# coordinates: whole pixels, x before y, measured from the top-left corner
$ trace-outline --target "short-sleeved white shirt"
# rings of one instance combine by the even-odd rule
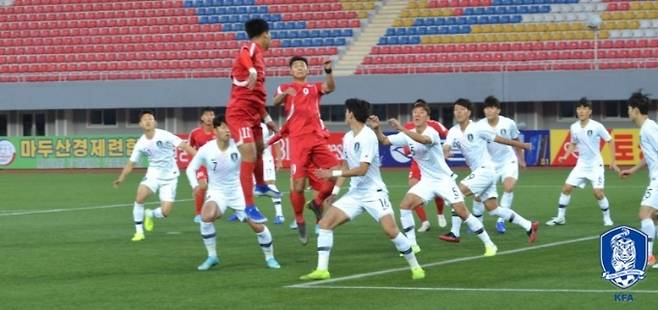
[[[370,163],[368,169],[364,176],[354,177],[350,177],[350,186],[349,191],[355,193],[368,195],[378,191],[388,193],[386,186],[381,177],[380,170],[381,163],[379,153],[379,145],[377,137],[371,128],[364,126],[362,130],[355,136],[353,131],[347,132],[343,138],[343,150],[342,159],[346,161],[349,168],[352,169],[360,166],[362,162]]]
[[[497,135],[512,140],[517,139],[521,136],[515,121],[509,118],[500,115],[496,126],[491,126],[486,118],[479,121],[481,123],[485,126],[489,126]],[[508,163],[517,159],[516,155],[512,146],[511,146],[493,142],[486,144],[491,158],[495,158],[497,163]]]
[[[176,160],[176,149],[183,141],[181,138],[165,130],[160,129],[156,129],[153,138],[149,140],[144,134],[140,137],[135,145],[129,160],[135,163],[139,162],[141,156],[145,156],[148,161],[148,167],[146,175],[153,178],[160,179],[173,179],[178,177],[179,171]]]
[[[470,121],[468,125],[463,132],[459,124],[453,126],[449,131],[445,143],[446,144],[452,147],[460,149],[465,159],[466,163],[473,172],[478,168],[484,166],[489,166],[493,168],[494,166],[487,148],[487,143],[493,143],[496,136],[496,134],[490,126]]]
[[[643,155],[648,167],[649,171],[649,175],[650,179],[654,179],[658,178],[658,124],[654,121],[648,118],[643,124],[640,130],[640,144]]]
[[[444,157],[440,137],[437,131],[428,125],[421,134],[431,139],[431,144],[426,144],[418,143],[402,132],[388,136],[389,141],[392,145],[399,146],[408,146],[412,156],[419,166],[423,178],[431,178],[437,180],[451,179],[453,174],[446,162]],[[416,128],[410,130],[415,132]]]
[[[189,164],[186,172],[191,186],[194,188],[199,185],[196,177],[196,173],[201,166],[206,166],[208,174],[208,184],[209,188],[219,190],[231,194],[226,196],[232,196],[234,192],[238,192],[242,193],[241,184],[239,179],[240,165],[241,157],[237,147],[233,140],[230,140],[228,148],[224,150],[220,150],[216,140],[211,140],[199,149],[197,153]]]
[[[603,161],[600,150],[600,145],[601,139],[607,142],[611,141],[612,138],[604,126],[600,123],[594,120],[590,119],[583,128],[580,124],[580,120],[571,125],[570,129],[571,139],[571,143],[575,143],[578,151],[578,155],[577,166],[590,167],[602,165]]]

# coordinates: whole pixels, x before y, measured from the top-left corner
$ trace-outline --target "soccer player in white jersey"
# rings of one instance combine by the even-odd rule
[[[492,256],[496,254],[497,248],[490,238],[480,221],[470,214],[465,205],[463,196],[453,178],[454,174],[445,161],[438,132],[428,124],[430,112],[429,106],[423,102],[417,102],[412,109],[412,115],[415,128],[411,129],[406,129],[395,119],[388,120],[391,127],[400,132],[396,134],[387,136],[382,133],[377,116],[371,116],[371,123],[377,134],[379,142],[385,145],[408,146],[414,159],[419,165],[422,177],[419,182],[410,188],[400,204],[400,217],[403,230],[410,242],[415,253],[420,252],[420,248],[417,244],[414,227],[414,221],[412,210],[437,197],[441,197],[451,205],[455,211],[467,224],[471,230],[475,232],[485,245],[485,256]]]
[[[400,231],[396,225],[393,215],[394,213],[389,200],[387,188],[381,177],[380,168],[379,146],[376,134],[365,123],[369,117],[370,105],[367,101],[353,98],[345,101],[346,108],[345,119],[351,130],[343,138],[343,162],[342,169],[331,170],[321,169],[316,170],[315,175],[322,179],[335,178],[351,178],[349,190],[328,209],[319,222],[320,227],[317,241],[318,261],[317,268],[311,273],[301,276],[300,280],[322,280],[331,278],[328,268],[329,257],[333,244],[333,232],[335,228],[348,221],[352,220],[365,211],[378,221],[386,234],[407,261],[411,269],[412,279],[421,279],[425,277],[425,271],[419,266],[412,248],[412,244]]]
[[[566,153],[557,160],[562,163],[578,148],[578,157],[576,165],[567,178],[560,194],[558,211],[558,215],[545,223],[549,226],[562,225],[566,224],[566,210],[571,198],[571,193],[575,187],[584,188],[587,181],[591,182],[594,195],[602,212],[604,226],[612,226],[613,222],[610,216],[609,203],[604,193],[605,170],[603,161],[599,147],[602,140],[608,143],[610,154],[610,168],[619,172],[615,159],[615,149],[612,137],[601,123],[591,119],[592,107],[591,102],[586,98],[581,98],[577,104],[576,109],[578,121],[571,125],[570,130],[571,140]]]
[[[656,237],[658,226],[654,226],[658,223],[652,220],[656,218],[658,207],[658,124],[653,120],[648,118],[649,108],[651,102],[648,96],[639,91],[632,94],[628,101],[628,115],[630,120],[636,125],[640,127],[640,146],[642,151],[643,157],[640,162],[630,169],[626,169],[620,172],[621,178],[627,178],[645,166],[648,166],[650,182],[643,196],[640,206],[639,217],[641,221],[641,229],[648,237],[648,255],[649,253],[648,265],[658,268],[653,250],[653,244]]]
[[[524,153],[522,148],[515,148],[508,145],[497,143],[489,143],[487,146],[490,156],[495,159],[496,180],[503,184],[503,193],[500,202],[500,207],[509,209],[512,205],[514,195],[513,191],[519,176],[519,167],[526,168],[526,163],[524,157]],[[520,133],[515,121],[509,118],[500,115],[501,109],[500,101],[495,96],[488,96],[484,101],[484,110],[485,118],[479,121],[486,124],[492,128],[497,135],[507,139],[519,141]],[[496,225],[496,230],[500,233],[506,233],[505,222],[503,218],[498,218]]]
[[[473,109],[472,103],[467,99],[460,98],[453,105],[455,119],[458,123],[450,129],[443,147],[445,156],[449,158],[452,148],[458,148],[463,155],[467,164],[471,171],[470,175],[460,181],[459,188],[465,196],[474,195],[474,200],[483,204],[474,204],[473,214],[481,216],[486,208],[490,215],[500,217],[523,228],[527,234],[529,243],[533,243],[536,239],[539,222],[532,222],[524,218],[513,210],[499,207],[497,201],[496,178],[495,166],[487,148],[488,143],[499,143],[530,150],[530,144],[504,138],[496,134],[491,127],[486,124],[473,122],[469,119]],[[453,226],[450,232],[441,236],[439,239],[450,242],[459,242],[459,228],[462,224],[453,218]]]
[[[141,156],[145,156],[148,160],[148,168],[145,176],[138,187],[133,209],[134,220],[136,231],[131,241],[140,241],[145,239],[144,230],[152,231],[154,227],[153,218],[164,218],[168,216],[174,205],[179,172],[175,157],[176,148],[183,149],[189,156],[194,156],[196,152],[194,148],[177,136],[165,130],[157,129],[157,124],[153,111],[141,111],[139,124],[144,133],[138,140],[135,145],[129,160],[122,170],[119,176],[113,183],[114,187],[118,188],[125,178],[133,169],[135,164],[139,162]],[[144,208],[144,203],[149,196],[159,192],[160,206],[153,210]]]
[[[213,125],[216,132],[216,140],[210,141],[198,150],[197,154],[190,163],[186,171],[187,177],[194,192],[201,190],[200,185],[196,177],[197,171],[204,165],[208,170],[208,187],[205,201],[201,212],[202,220],[200,226],[200,232],[208,254],[207,259],[196,268],[200,270],[207,270],[219,263],[216,247],[216,231],[214,225],[215,220],[225,214],[228,208],[232,209],[240,221],[245,221],[257,235],[257,240],[265,256],[266,264],[269,268],[277,269],[281,267],[274,256],[272,237],[268,228],[265,224],[256,223],[246,216],[245,211],[246,204],[240,181],[240,153],[235,143],[231,138],[229,129],[222,117],[216,117],[213,121]]]

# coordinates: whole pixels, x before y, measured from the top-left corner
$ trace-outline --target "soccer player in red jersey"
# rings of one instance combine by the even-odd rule
[[[246,207],[245,212],[251,221],[258,223],[268,221],[259,211],[254,202],[254,192],[258,195],[266,195],[272,197],[280,197],[280,192],[271,189],[264,181],[262,155],[264,147],[260,124],[263,120],[271,130],[276,131],[276,126],[267,112],[265,108],[266,97],[264,52],[268,50],[271,44],[271,36],[269,32],[269,26],[265,20],[256,18],[246,22],[244,27],[251,41],[241,47],[232,69],[231,77],[232,81],[231,95],[226,112],[226,120],[232,137],[236,142],[241,156],[240,179],[245,198]],[[254,177],[256,181],[255,188],[253,182]]]
[[[215,131],[213,127],[213,122],[215,115],[215,110],[211,107],[205,107],[201,109],[200,122],[200,126],[191,131],[188,137],[188,143],[197,150],[208,142],[215,139]],[[198,171],[196,177],[199,182],[200,188],[195,197],[195,212],[194,223],[200,223],[201,218],[200,217],[202,207],[205,200],[205,190],[207,183],[207,170],[203,165]]]
[[[408,180],[408,186],[411,188],[420,181],[421,177],[420,170],[416,162],[412,158]],[[436,196],[435,201],[437,212],[437,219],[440,227],[446,227],[447,223],[444,214],[444,206],[445,204],[443,198]],[[421,227],[417,230],[420,232],[424,232],[430,230],[430,223],[427,218],[423,205],[414,209],[421,222]],[[428,125],[437,131],[442,139],[446,137],[448,130],[440,122],[433,120],[429,120]],[[411,121],[404,124],[405,129],[412,129],[416,127]],[[423,99],[419,99],[414,103],[420,103],[427,104]],[[406,147],[405,149],[405,153],[409,151]]]
[[[275,106],[284,105],[284,109],[287,115],[286,123],[282,126],[281,135],[289,137],[290,149],[292,186],[290,196],[295,216],[300,242],[305,245],[308,241],[303,213],[305,201],[304,192],[306,178],[309,178],[309,168],[336,169],[340,166],[340,161],[335,153],[329,147],[329,135],[320,117],[319,106],[321,97],[335,91],[335,83],[332,73],[332,64],[330,60],[324,63],[325,82],[313,83],[306,82],[309,74],[308,60],[300,56],[295,56],[290,59],[289,64],[293,81],[279,86],[274,101]],[[316,182],[318,180],[311,180],[316,185],[318,193],[309,203],[309,208],[313,210],[318,220],[322,215],[322,206],[325,199],[331,195],[335,185],[335,180]]]

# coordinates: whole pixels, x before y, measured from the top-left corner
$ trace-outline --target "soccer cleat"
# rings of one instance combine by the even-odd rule
[[[429,221],[425,221],[423,222],[422,222],[420,227],[417,230],[417,232],[426,232],[430,230],[430,223]]]
[[[267,258],[266,263],[267,267],[271,269],[280,269],[281,267],[277,260],[273,257],[268,259]]]
[[[613,226],[614,224],[614,222],[610,219],[612,218],[606,217],[608,218],[604,218],[603,223],[604,221],[604,226]]]
[[[212,267],[219,264],[219,260],[218,257],[216,257],[208,256],[206,260],[200,265],[196,269],[200,271],[204,271],[208,270]]]
[[[424,279],[425,277],[425,272],[421,267],[411,268],[412,278],[414,280]]]
[[[299,278],[301,280],[307,281],[314,280],[326,280],[331,278],[330,274],[328,270],[319,270],[317,269],[312,272],[308,274],[304,275]]]
[[[308,235],[307,237],[306,227],[305,223],[297,223],[297,227],[298,237],[299,240],[302,245],[306,245],[308,242]]]
[[[505,220],[499,219],[496,224],[496,229],[498,233],[503,234],[506,232],[506,229],[504,221]]]
[[[145,216],[144,219],[144,229],[149,232],[153,231],[154,227],[154,221],[152,216]]]
[[[276,217],[275,215],[274,224],[275,224],[279,225],[284,223],[285,221],[285,217],[282,215],[277,215]]]
[[[658,264],[656,264],[656,259],[654,255],[649,255],[647,263],[648,266],[653,266],[653,268],[657,268]]]
[[[228,221],[233,222],[239,221],[239,219],[237,215],[236,214],[232,214],[232,215],[228,217]]]
[[[252,222],[257,223],[263,223],[267,222],[267,218],[264,216],[262,214],[258,208],[258,207],[254,205],[250,205],[245,208],[245,212],[247,216]]]
[[[306,203],[307,208],[311,210],[315,215],[317,220],[319,221],[322,217],[322,208],[321,206],[316,204],[314,200],[310,200],[310,201]]]
[[[497,252],[497,246],[493,244],[489,245],[485,245],[485,251],[484,256],[487,257],[495,256]]]
[[[288,227],[291,229],[295,230],[296,228],[297,230],[297,224],[295,220],[293,220],[289,225]]]
[[[136,232],[131,240],[132,241],[136,242],[137,241],[141,241],[145,239],[144,233]]]
[[[459,243],[461,238],[455,235],[451,232],[446,233],[446,234],[439,236],[439,239],[445,241],[453,243]]]
[[[254,187],[254,194],[257,196],[267,196],[273,198],[281,198],[281,193],[278,191],[274,190],[271,188],[266,184],[256,184]]]
[[[562,225],[566,224],[566,219],[564,218],[555,217],[550,220],[546,222],[546,225],[551,226]]]
[[[196,215],[195,217],[194,215],[193,222],[196,223],[200,223],[201,221],[201,217],[200,215]]]
[[[539,228],[540,224],[539,221],[533,221],[531,224],[531,228],[527,233],[529,237],[528,239],[528,243],[534,243],[536,240],[537,236],[537,232]]]
[[[658,264],[655,264],[651,267],[654,269],[658,269]]]
[[[439,214],[438,216],[437,214],[438,223],[439,227],[444,228],[447,226],[447,222],[445,216],[443,214]]]

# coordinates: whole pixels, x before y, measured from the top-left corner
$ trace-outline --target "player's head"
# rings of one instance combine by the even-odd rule
[[[217,139],[224,142],[228,141],[230,138],[230,132],[227,124],[223,116],[218,115],[214,117],[212,121],[213,127],[215,131]]]
[[[431,110],[429,106],[425,100],[421,99],[417,99],[414,104],[412,110],[412,120],[415,127],[421,126],[427,123],[430,118],[430,114]]]
[[[245,30],[250,40],[254,41],[258,41],[263,49],[266,50],[270,48],[271,42],[271,36],[269,32],[269,27],[268,23],[264,20],[259,18],[248,20],[245,24]]]
[[[157,123],[155,118],[155,114],[153,110],[142,110],[139,115],[139,123],[140,127],[146,131],[152,130],[156,127]]]
[[[628,100],[628,113],[629,117],[633,122],[641,116],[647,116],[649,112],[650,102],[648,95],[643,93],[641,89],[632,94]]]
[[[305,57],[301,56],[294,56],[290,58],[289,63],[290,72],[295,80],[305,80],[309,74],[308,61]]]
[[[205,125],[210,126],[213,124],[213,121],[215,117],[215,109],[211,107],[205,107],[201,109],[200,118],[200,122]]]
[[[470,100],[463,98],[459,98],[454,102],[453,107],[453,112],[455,119],[458,123],[461,123],[469,120],[473,110],[473,106]]]
[[[352,122],[365,123],[368,118],[370,114],[370,103],[364,100],[356,98],[350,98],[345,101],[346,111],[345,117],[346,123],[350,124]]]
[[[490,120],[495,120],[499,115],[501,111],[501,105],[499,100],[494,96],[489,96],[485,98],[484,103],[484,113],[486,118]]]
[[[579,120],[584,121],[590,119],[592,112],[592,104],[590,100],[585,97],[583,97],[579,99],[579,100],[576,104],[576,113]]]

